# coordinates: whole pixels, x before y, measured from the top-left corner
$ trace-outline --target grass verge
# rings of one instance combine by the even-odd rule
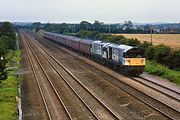
[[[167,79],[171,81],[172,82],[176,83],[176,84],[180,85],[180,71],[171,70],[164,66],[159,64],[154,61],[147,61],[147,63],[145,67],[145,71],[151,74],[159,76]]]
[[[18,89],[19,79],[15,74],[17,69],[13,69],[8,71],[8,78],[0,83],[0,120],[14,120],[18,119],[18,115],[17,106],[18,105],[16,100],[16,96],[18,96]],[[7,56],[8,60],[8,63],[6,65],[7,68],[14,67],[20,68],[19,64],[17,64],[20,60],[20,52],[19,50],[15,52],[9,51],[9,52]]]

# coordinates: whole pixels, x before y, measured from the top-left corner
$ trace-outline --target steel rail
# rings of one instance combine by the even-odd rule
[[[56,89],[52,83],[50,79],[42,65],[34,51],[29,42],[28,45],[36,59],[38,63],[43,71],[43,72],[45,75],[50,84],[58,98],[63,106],[63,107],[67,114],[70,119],[73,120],[73,119],[70,114],[65,105],[63,102],[62,98],[61,98]]]
[[[111,109],[107,107],[107,105],[99,100],[99,99],[94,93],[90,92],[90,90],[81,83],[79,79],[74,76],[64,65],[61,65],[63,64],[59,62],[55,57],[50,54],[50,52],[49,52],[36,42],[37,43],[33,45],[38,45],[40,48],[41,46],[41,50],[42,48],[52,59],[66,71],[75,81],[76,79],[77,84],[78,82],[80,86],[81,85],[87,92],[93,96],[93,98],[94,98],[102,105],[112,114],[115,118],[120,120],[123,119],[121,116],[116,115],[116,113],[114,113]],[[68,84],[69,84],[65,79],[61,73],[60,75],[60,73],[52,64],[47,58],[45,58],[52,66],[57,72],[66,82]]]
[[[131,77],[129,78],[132,79],[137,82],[141,84],[143,84],[143,85],[155,90],[156,91],[157,91],[169,97],[170,98],[174,99],[175,101],[180,102],[180,99],[176,97],[171,95],[172,94],[169,94],[164,91],[160,90],[157,88],[143,82],[144,81],[137,80],[137,78]],[[158,84],[154,82],[150,82],[149,80],[144,78],[139,78],[144,80],[145,80],[145,81],[153,84],[158,86],[159,87],[160,87],[167,90],[171,92],[174,92],[176,94],[179,92],[175,92],[170,89],[169,88],[162,85]],[[179,93],[178,95],[180,95]]]
[[[143,100],[137,97],[130,93],[128,94],[130,94],[138,99],[144,103],[150,106],[163,114],[169,118],[175,120],[174,118],[165,112],[154,106],[150,104],[150,103]],[[158,100],[153,97],[148,95],[148,97],[149,97],[154,100],[159,102],[159,103],[163,104],[173,110],[179,112],[179,110],[171,106],[167,105],[165,105],[167,104],[163,102]],[[64,50],[60,48],[55,45],[52,45],[52,43],[50,42],[48,42],[53,46],[57,47],[56,48],[64,51]],[[143,94],[147,96],[147,94],[140,92],[142,91],[136,90]],[[99,70],[105,73],[107,73],[102,70],[98,68]],[[114,78],[116,79],[118,78],[115,78],[116,77],[109,75],[111,74],[107,74]],[[123,84],[125,84],[134,89],[136,89],[132,87],[125,83]],[[110,83],[118,87],[119,88],[118,86],[113,83]],[[67,52],[66,50],[65,52]]]
[[[32,60],[31,61],[30,57],[31,59],[29,49],[27,46],[27,43],[25,39],[24,38],[23,36],[22,39],[24,42],[25,40],[25,45],[24,43],[25,47],[25,48],[27,52],[28,60],[32,69],[34,77],[35,77],[36,82],[38,86],[39,91],[41,95],[44,105],[46,109],[46,111],[48,115],[49,120],[52,120],[52,117],[49,111],[49,109],[46,101],[44,95],[42,91],[42,88],[41,88],[39,80],[35,71],[35,68],[34,68]],[[21,35],[22,37],[22,34]]]

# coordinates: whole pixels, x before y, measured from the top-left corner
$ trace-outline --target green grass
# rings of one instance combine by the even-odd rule
[[[154,61],[147,61],[146,68],[145,66],[145,71],[151,74],[159,76],[167,79],[171,81],[172,82],[176,83],[176,84],[180,85],[180,71],[171,70],[164,66],[159,64]]]
[[[22,61],[21,60],[20,56],[21,54],[20,50],[15,51],[15,52],[11,50],[9,50],[8,55],[7,53],[6,58],[8,61],[6,65],[6,67],[11,67],[15,66],[19,68],[20,66],[18,63],[18,61]]]
[[[5,80],[0,82],[0,120],[14,120],[18,119],[17,107],[16,96],[18,96],[18,90],[19,78],[13,75],[16,73],[16,70],[11,70],[9,71],[8,72],[8,78]],[[6,67],[15,67],[19,68],[20,66],[20,65],[16,63],[21,60],[20,57],[20,51],[12,52],[14,51],[9,51],[8,55],[7,53],[8,64],[7,62]]]
[[[17,119],[17,107],[16,96],[18,96],[18,89],[17,91],[18,86],[18,82],[17,78],[13,76],[9,76],[7,80],[6,80],[1,83],[0,84],[0,120],[12,120]]]

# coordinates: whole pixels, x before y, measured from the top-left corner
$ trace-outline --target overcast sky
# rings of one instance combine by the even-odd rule
[[[6,21],[17,22],[21,21],[30,22],[38,21],[43,22],[65,22],[78,23],[83,20],[88,20],[86,21],[92,22],[96,20],[102,21],[106,23],[117,23],[122,22],[126,20],[131,20],[134,22],[138,22],[142,23],[146,22],[180,22],[180,0],[0,0],[0,21]]]

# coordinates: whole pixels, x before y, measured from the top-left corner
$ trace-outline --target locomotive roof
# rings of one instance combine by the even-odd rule
[[[99,43],[102,43],[102,41],[98,40],[92,42],[97,44]]]
[[[122,50],[124,51],[122,52],[126,52],[130,50],[131,49],[138,48],[136,47],[131,46],[120,44],[122,45],[111,43],[113,44],[109,44],[108,47],[111,47],[116,48]]]
[[[103,45],[108,44],[110,43],[108,42],[104,42],[99,40],[97,41],[97,40],[92,43]]]
[[[112,43],[100,41],[95,41],[93,42],[94,44],[103,45],[103,47],[106,47],[110,44]]]

